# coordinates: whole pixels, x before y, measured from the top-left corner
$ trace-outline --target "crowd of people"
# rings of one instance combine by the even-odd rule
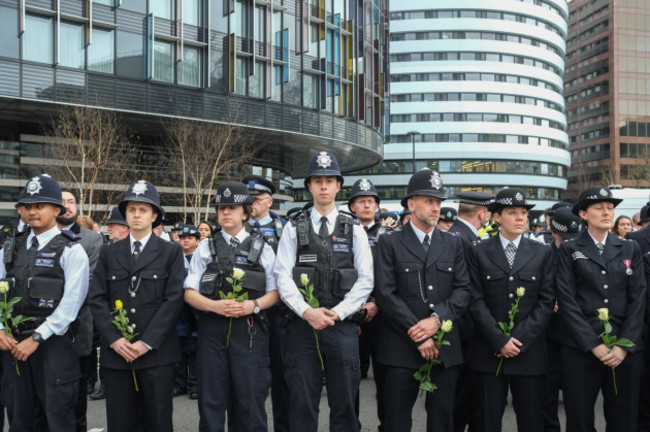
[[[519,431],[559,431],[558,400],[562,391],[568,432],[593,432],[597,395],[602,393],[608,432],[650,431],[649,365],[643,347],[650,316],[646,310],[647,283],[650,277],[650,205],[641,209],[636,223],[624,215],[614,219],[619,202],[605,186],[586,187],[575,204],[558,202],[534,219],[524,190],[506,187],[495,195],[476,191],[457,194],[458,208],[441,206],[447,197],[441,176],[427,167],[411,175],[400,215],[380,208],[381,200],[372,182],[362,177],[353,184],[346,209],[335,206],[344,179],[334,154],[322,150],[309,159],[305,184],[314,200],[287,213],[286,219],[271,211],[276,186],[264,177],[253,175],[219,184],[213,202],[218,223],[173,224],[169,235],[162,229],[164,212],[156,186],[143,179],[133,182],[106,222],[107,241],[80,218],[75,196],[46,174],[30,178],[16,204],[18,216],[2,229],[0,275],[0,348],[3,362],[2,397],[11,431],[86,431],[86,399],[105,399],[108,431],[172,432],[173,397],[184,395],[197,400],[200,431],[268,431],[265,402],[271,394],[274,431],[317,432],[321,392],[326,386],[331,432],[359,431],[359,386],[372,364],[379,430],[401,432],[412,429],[412,414],[420,393],[427,416],[426,431],[501,431],[507,396],[510,391]]]

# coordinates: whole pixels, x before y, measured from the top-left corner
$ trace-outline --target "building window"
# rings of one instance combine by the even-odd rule
[[[18,19],[18,10],[1,6],[0,7],[0,39],[3,43],[0,43],[0,56],[15,58],[19,57]]]
[[[173,83],[174,81],[174,46],[172,42],[166,42],[158,40],[155,40],[154,45],[154,74],[153,79],[155,80]]]
[[[184,23],[196,26],[201,26],[201,0],[183,0],[183,21]]]
[[[25,31],[23,35],[23,59],[31,61],[52,64],[53,62],[53,18],[27,14],[25,17]]]
[[[107,30],[95,27],[92,28],[92,42],[89,46],[88,55],[88,69],[99,72],[110,73],[114,73],[115,53],[115,49],[114,30]]]
[[[121,76],[144,79],[145,62],[145,58],[143,54],[144,50],[144,39],[142,35],[121,30],[119,30],[117,36],[117,74]]]
[[[303,96],[303,106],[310,108],[318,108],[318,84],[319,80],[317,76],[303,74],[303,83],[304,87]]]
[[[157,18],[162,18],[170,20],[174,19],[174,0],[150,0],[150,12]]]
[[[202,49],[197,47],[183,46],[183,58],[181,62],[179,62],[178,83],[184,85],[195,87],[201,87],[202,59]]]
[[[59,49],[59,63],[60,65],[74,68],[83,69],[85,65],[85,47],[84,26],[85,25],[65,22],[60,22],[59,35],[60,40]]]

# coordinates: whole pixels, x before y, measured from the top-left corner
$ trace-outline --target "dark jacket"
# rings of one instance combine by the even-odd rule
[[[424,362],[416,343],[411,340],[407,333],[409,329],[423,319],[430,317],[432,312],[437,313],[442,321],[451,319],[454,324],[466,309],[471,299],[470,282],[460,239],[436,229],[432,232],[430,247],[427,255],[409,223],[400,230],[382,235],[379,241],[374,269],[375,273],[375,298],[384,318],[381,329],[377,356],[380,363],[404,368],[419,368]],[[446,367],[456,366],[462,363],[463,359],[458,328],[444,337],[450,342],[450,346],[443,346],[440,353]]]
[[[153,349],[136,360],[132,365],[137,369],[170,364],[176,362],[180,354],[179,343],[175,328],[183,303],[184,258],[180,246],[152,234],[134,265],[131,253],[130,237],[103,247],[95,271],[89,298],[94,321],[102,337],[101,352],[101,364],[106,367],[117,369],[130,369],[130,365],[110,348],[111,344],[122,336],[112,322],[116,299],[122,301],[130,322],[136,325],[135,330],[139,334],[133,341],[141,340]],[[132,282],[136,287],[139,279],[139,284],[135,297],[131,297],[129,290]]]
[[[586,231],[573,240],[566,241],[560,246],[557,270],[557,284],[559,311],[564,317],[565,329],[569,338],[562,343],[586,352],[602,343],[598,336],[604,330],[602,322],[598,320],[597,309],[608,307],[612,334],[620,338],[626,338],[637,344],[631,348],[625,348],[630,352],[637,352],[643,347],[642,331],[644,319],[646,288],[642,256],[639,245],[635,242],[618,238],[609,233],[605,243],[605,248],[601,256],[590,234]],[[627,260],[631,271],[627,271]]]
[[[554,284],[554,270],[552,264],[552,253],[550,247],[533,240],[521,237],[512,269],[509,267],[499,236],[495,236],[480,242],[472,247],[468,257],[468,263],[474,291],[474,298],[470,308],[475,324],[474,332],[470,344],[470,353],[469,364],[473,369],[487,373],[496,373],[500,359],[495,356],[512,336],[523,343],[519,356],[504,360],[502,370],[505,375],[539,375],[545,373],[547,360],[546,347],[544,335],[553,310],[555,299]],[[519,304],[519,311],[515,317],[515,325],[510,336],[506,335],[499,326],[498,321],[509,323],[508,313],[516,299],[516,289],[523,286],[526,291]]]
[[[625,238],[636,241],[639,245],[642,253],[650,252],[650,225],[638,231],[630,232],[626,234]]]

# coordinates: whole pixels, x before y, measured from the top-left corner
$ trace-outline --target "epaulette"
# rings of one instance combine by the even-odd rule
[[[61,231],[61,235],[68,238],[70,241],[75,242],[81,240],[81,236],[71,231],[66,229]]]

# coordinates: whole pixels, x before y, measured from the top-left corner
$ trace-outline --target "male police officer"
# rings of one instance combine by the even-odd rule
[[[305,185],[313,197],[313,207],[298,214],[286,228],[281,238],[274,270],[282,299],[298,316],[287,325],[287,346],[285,358],[285,377],[290,390],[291,408],[291,430],[313,432],[318,429],[318,411],[323,382],[323,369],[319,360],[314,330],[318,331],[317,335],[323,359],[330,410],[330,431],[359,431],[354,404],[360,381],[358,346],[358,326],[346,319],[362,307],[373,288],[372,257],[365,231],[352,218],[338,212],[335,206],[335,198],[343,182],[338,163],[332,153],[322,151],[310,158]],[[303,287],[301,274],[306,274],[314,288],[313,294],[320,302],[320,308],[311,308],[297,287]]]
[[[444,365],[432,368],[431,379],[437,386],[435,392],[427,394],[425,405],[427,413],[427,431],[451,431],[453,422],[453,405],[455,389],[462,358],[460,339],[456,328],[444,337],[451,345],[436,349],[432,336],[438,332],[443,320],[456,321],[464,312],[470,302],[471,294],[461,240],[434,227],[439,216],[441,202],[446,198],[442,180],[437,172],[426,168],[414,173],[409,182],[406,195],[400,203],[411,210],[411,221],[400,230],[380,238],[375,269],[375,295],[383,317],[378,350],[378,361],[386,366],[384,402],[386,408],[384,431],[411,431],[411,413],[418,394],[418,383],[412,374],[429,359],[441,357]]]
[[[285,338],[284,329],[280,328],[281,309],[276,305],[266,310],[269,326],[269,352],[271,364],[272,380],[271,392],[274,428],[276,432],[289,432],[289,392],[284,379],[284,356]],[[246,225],[247,232],[255,230],[263,234],[266,241],[276,252],[286,221],[270,210],[273,204],[272,195],[276,193],[276,187],[270,180],[258,175],[248,175],[241,180],[248,188],[251,196],[254,200],[251,206],[251,216]]]
[[[56,217],[66,209],[62,204],[61,188],[55,180],[45,174],[31,178],[26,187],[25,194],[20,200],[32,231],[23,232],[17,237],[12,251],[4,256],[4,261],[0,266],[0,276],[5,286],[9,286],[8,298],[19,296],[23,299],[14,306],[13,316],[21,315],[34,318],[12,329],[13,337],[0,331],[0,349],[4,350],[4,369],[8,411],[12,431],[30,431],[34,430],[35,412],[43,412],[50,430],[75,431],[75,412],[80,374],[78,359],[69,327],[76,317],[86,297],[88,286],[88,258],[82,247],[77,243],[78,237],[70,231],[60,231],[56,224]],[[14,366],[14,358],[19,361]]]
[[[451,227],[458,218],[457,210],[452,207],[441,207],[440,211],[440,215],[436,227],[443,231],[448,232]]]
[[[361,326],[361,331],[359,343],[362,377],[367,373],[370,361],[372,358],[374,380],[376,385],[377,413],[381,430],[385,410],[383,404],[384,375],[383,366],[377,362],[377,350],[381,316],[372,293],[363,307],[366,311],[365,321]],[[373,183],[367,179],[363,178],[356,181],[353,185],[348,203],[348,207],[355,215],[366,232],[373,257],[373,263],[375,258],[377,242],[381,236],[392,229],[383,224],[377,216],[377,212],[380,202],[380,198]],[[358,396],[356,409],[358,414]]]
[[[115,206],[111,211],[108,219],[106,222],[106,228],[108,233],[108,237],[110,242],[116,242],[124,239],[128,237],[129,233],[129,228],[128,224],[126,220],[121,214],[118,206]]]
[[[126,431],[137,430],[161,432],[172,432],[172,410],[173,366],[180,356],[179,341],[175,334],[175,327],[183,302],[182,284],[184,276],[183,256],[180,246],[152,235],[152,227],[161,224],[163,212],[156,187],[146,180],[138,180],[129,187],[119,208],[129,224],[131,234],[126,239],[107,245],[101,250],[90,293],[90,302],[94,320],[102,338],[100,361],[103,368],[106,390],[108,431]],[[131,326],[137,335],[133,342],[127,341],[112,322],[117,299],[122,302]],[[134,369],[140,391],[136,391],[132,369]]]

